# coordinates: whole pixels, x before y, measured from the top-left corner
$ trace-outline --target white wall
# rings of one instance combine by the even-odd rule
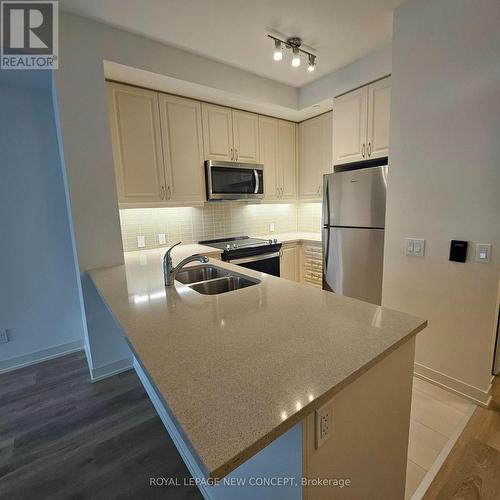
[[[391,148],[386,230],[386,245],[383,296],[383,305],[419,315],[429,320],[429,327],[417,337],[416,371],[453,388],[485,401],[491,377],[495,323],[495,306],[500,264],[500,71],[500,2],[496,0],[410,0],[395,11],[392,68]],[[470,248],[468,260],[465,264],[448,262],[450,239],[468,240],[472,246],[477,242],[493,243],[492,261],[488,264],[474,262],[474,249]],[[404,237],[426,238],[426,256],[422,259],[404,257]]]
[[[358,60],[346,66],[324,76],[308,84],[300,89],[299,94],[299,109],[306,108],[315,104],[339,95],[391,74],[392,62],[392,49],[390,45],[377,50]]]
[[[62,13],[60,17],[60,52],[59,69],[55,73],[58,104],[79,264],[81,273],[92,268],[121,264],[123,255],[106,100],[103,64],[105,60],[217,88],[253,99],[296,108],[299,93],[296,89],[202,57],[78,16]],[[91,372],[103,373],[108,365],[112,372],[132,361],[130,352],[115,323],[106,316],[107,312],[100,307],[95,288],[83,280],[85,304],[88,319],[89,343],[93,356]]]
[[[73,350],[82,348],[85,328],[79,278],[74,252],[63,168],[59,154],[57,132],[52,99],[52,77],[49,71],[0,71],[0,206],[2,243],[0,247],[0,328],[8,328],[10,343],[0,345],[0,371],[4,371]]]

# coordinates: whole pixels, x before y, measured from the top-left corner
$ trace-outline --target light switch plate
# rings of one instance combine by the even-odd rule
[[[407,238],[405,240],[405,255],[409,256],[422,257],[425,255],[425,239]]]
[[[315,413],[315,445],[316,449],[323,445],[329,438],[333,430],[333,407],[330,402],[322,407],[317,409]]]
[[[159,234],[158,235],[158,243],[161,245],[166,244],[166,234],[162,233],[161,233]]]
[[[476,246],[475,258],[476,262],[489,262],[491,257],[491,244],[487,244],[479,243]]]
[[[145,241],[145,236],[140,235],[142,236],[137,236],[137,246],[140,248],[144,248],[146,246]]]

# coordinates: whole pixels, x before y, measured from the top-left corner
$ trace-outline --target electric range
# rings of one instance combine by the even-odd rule
[[[282,244],[275,239],[269,239],[251,238],[248,236],[238,236],[240,237],[224,238],[211,240],[199,241],[199,244],[213,247],[223,251],[221,256],[222,260],[248,268],[276,276],[280,276],[280,255]]]

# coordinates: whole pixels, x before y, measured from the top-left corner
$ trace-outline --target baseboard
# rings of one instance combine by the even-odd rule
[[[129,370],[133,368],[133,358],[127,358],[96,368],[90,368],[92,382],[97,382],[104,379],[118,374]]]
[[[1,361],[0,362],[0,373],[4,373],[16,370],[28,366],[66,355],[75,352],[82,350],[84,349],[83,340],[79,340],[52,347],[20,356]]]
[[[491,392],[493,377],[491,378],[489,386],[486,391],[470,385],[419,363],[415,363],[414,368],[414,373],[417,377],[441,387],[458,395],[466,398],[483,407],[488,407],[491,400]]]
[[[410,500],[420,500],[422,499],[450,453],[453,447],[462,433],[473,414],[476,409],[476,406],[471,406],[467,411],[452,435],[447,442],[429,469],[412,496]]]

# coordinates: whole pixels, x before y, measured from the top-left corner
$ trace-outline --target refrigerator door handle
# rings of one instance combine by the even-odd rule
[[[324,175],[323,180],[323,208],[322,212],[323,216],[322,227],[326,227],[330,225],[330,211],[329,188],[329,179],[328,175]]]

